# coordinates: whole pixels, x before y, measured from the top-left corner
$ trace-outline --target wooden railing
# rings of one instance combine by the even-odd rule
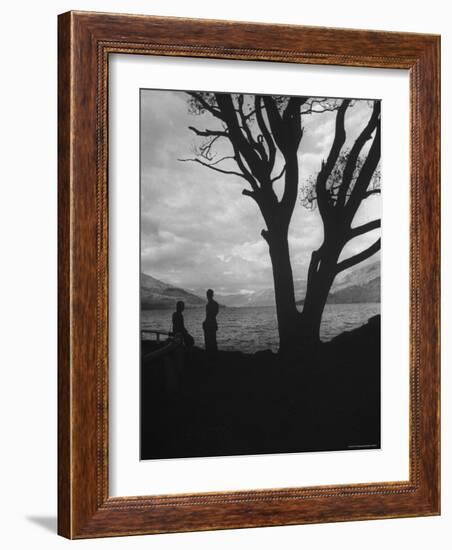
[[[154,334],[156,337],[156,341],[160,343],[160,336],[165,336],[169,338],[173,336],[173,333],[169,332],[162,331],[149,329],[142,329],[141,332],[142,336],[144,334]]]
[[[156,342],[161,342],[160,337],[165,335],[167,338],[165,345],[142,356],[142,360],[145,361],[154,360],[165,355],[169,353],[181,345],[182,342],[180,340],[173,337],[173,333],[169,332],[162,331],[149,329],[142,329],[141,332],[142,335],[147,334],[152,334],[156,336]]]

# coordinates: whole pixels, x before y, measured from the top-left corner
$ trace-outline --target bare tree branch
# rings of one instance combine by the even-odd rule
[[[209,167],[215,166],[216,165],[223,161],[228,160],[236,160],[235,156],[224,156],[214,161],[209,163]]]
[[[379,122],[380,112],[380,102],[375,100],[374,104],[372,114],[366,126],[356,140],[348,156],[347,162],[345,166],[341,187],[338,194],[338,206],[344,206],[347,195],[356,167],[359,156],[365,143],[370,139],[372,134]]]
[[[372,195],[375,194],[380,194],[382,189],[376,188],[374,189],[369,190],[364,193],[363,198],[367,198]]]
[[[267,159],[265,149],[262,144],[255,140],[252,132],[248,124],[248,117],[244,111],[244,97],[241,93],[238,97],[238,110],[236,110],[239,114],[241,121],[240,127],[244,132],[247,139],[250,144],[259,154],[262,160],[266,161]]]
[[[335,130],[335,137],[329,154],[326,163],[322,161],[322,166],[317,178],[315,187],[316,189],[317,200],[320,213],[324,222],[327,218],[329,209],[329,195],[326,184],[331,173],[336,163],[346,138],[345,127],[345,114],[351,101],[345,98],[342,103],[337,112]]]
[[[259,188],[258,184],[252,173],[250,171],[245,165],[242,159],[240,151],[236,143],[231,141],[231,144],[233,148],[236,162],[239,168],[242,172],[245,178],[249,183],[254,191],[257,191]]]
[[[297,151],[303,135],[303,129],[301,121],[301,115],[300,110],[302,105],[307,101],[308,97],[291,97],[283,114],[283,120],[285,124],[286,142],[286,147],[287,151]]]
[[[242,195],[250,197],[256,200],[256,195],[254,191],[251,191],[247,189],[243,189],[242,191]]]
[[[310,114],[322,113],[327,112],[332,112],[338,110],[340,105],[338,100],[332,100],[325,98],[308,98],[305,103],[306,107],[301,111],[301,115]],[[317,106],[317,108],[314,107]]]
[[[271,183],[273,184],[274,183],[283,176],[286,170],[286,165],[284,165],[280,173],[275,177],[271,179]]]
[[[204,109],[208,111],[212,114],[217,118],[224,120],[221,110],[218,109],[209,104],[202,96],[202,94],[195,92],[187,92],[190,96],[194,98],[202,107]]]
[[[379,123],[377,129],[367,156],[358,176],[353,189],[347,202],[348,218],[352,220],[365,194],[374,174],[380,160],[381,154],[381,145],[380,134],[381,128]]]
[[[276,147],[272,136],[265,122],[262,112],[262,97],[257,95],[255,97],[255,106],[256,118],[259,128],[266,143],[268,150],[268,161],[269,175],[273,169],[275,160],[276,152]]]
[[[339,107],[323,107],[319,109],[315,109],[312,107],[310,107],[305,110],[301,110],[301,115],[312,114],[319,114],[327,112],[332,112],[336,111]]]
[[[246,113],[244,113],[244,117],[246,121],[247,120],[250,118],[255,114],[255,110],[253,108],[250,112]],[[240,111],[236,109],[236,112],[238,112]]]
[[[227,131],[212,130],[208,129],[204,130],[200,130],[192,126],[187,127],[197,135],[206,137],[215,136],[229,137]]]
[[[357,254],[338,263],[336,269],[336,274],[355,265],[361,262],[370,257],[378,251],[381,247],[381,240],[380,238],[366,249],[363,251]]]
[[[267,175],[264,163],[254,148],[252,144],[248,142],[239,126],[231,94],[225,94],[217,93],[216,96],[217,103],[222,113],[229,130],[230,140],[234,147],[237,163],[242,155],[249,167],[252,174],[259,180],[265,180]]]
[[[291,97],[288,102],[286,107],[283,113],[283,120],[287,122],[291,118],[297,125],[301,126],[300,107],[305,104],[308,99],[307,97]]]
[[[227,170],[221,169],[214,165],[206,162],[201,161],[199,158],[190,158],[186,159],[178,159],[178,161],[183,162],[194,162],[218,172],[225,174],[238,176],[242,178],[247,179],[244,174],[238,172]],[[228,157],[231,158],[236,158],[234,157]]]
[[[351,228],[349,234],[351,239],[371,231],[381,227],[381,220],[377,219],[357,227]]]
[[[213,160],[216,154],[212,153],[212,148],[216,141],[222,137],[220,136],[210,136],[210,138],[204,143],[199,146],[199,154],[209,162]]]
[[[345,121],[345,113],[350,103],[350,100],[343,100],[336,117],[335,134],[334,140],[329,154],[326,163],[324,163],[317,182],[318,185],[324,186],[338,158],[346,137],[344,119]]]
[[[282,118],[280,114],[274,98],[270,96],[263,96],[263,100],[269,121],[272,134],[276,143],[281,150],[284,150],[285,146],[285,142],[283,132],[283,125]]]

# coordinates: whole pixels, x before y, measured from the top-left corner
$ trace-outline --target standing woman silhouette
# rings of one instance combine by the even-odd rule
[[[176,310],[173,314],[172,319],[172,331],[175,337],[180,338],[185,345],[190,348],[194,345],[194,341],[193,337],[189,334],[185,327],[183,313],[185,306],[184,301],[178,301],[176,305]]]

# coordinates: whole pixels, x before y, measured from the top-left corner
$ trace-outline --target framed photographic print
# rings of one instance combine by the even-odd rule
[[[69,12],[59,17],[59,534],[75,538],[432,515],[439,510],[439,36],[80,12]]]

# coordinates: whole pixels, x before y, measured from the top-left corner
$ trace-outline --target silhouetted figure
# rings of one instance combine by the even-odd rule
[[[213,298],[214,292],[212,289],[208,289],[206,293],[207,298],[206,311],[206,318],[202,326],[203,326],[205,341],[205,348],[208,356],[213,357],[216,355],[218,349],[216,335],[218,328],[216,319],[219,309],[219,305]]]
[[[176,312],[173,313],[172,320],[172,331],[176,339],[180,339],[184,344],[186,346],[190,348],[194,345],[194,341],[193,337],[189,334],[185,327],[183,313],[185,306],[183,301],[178,301],[176,305]]]

